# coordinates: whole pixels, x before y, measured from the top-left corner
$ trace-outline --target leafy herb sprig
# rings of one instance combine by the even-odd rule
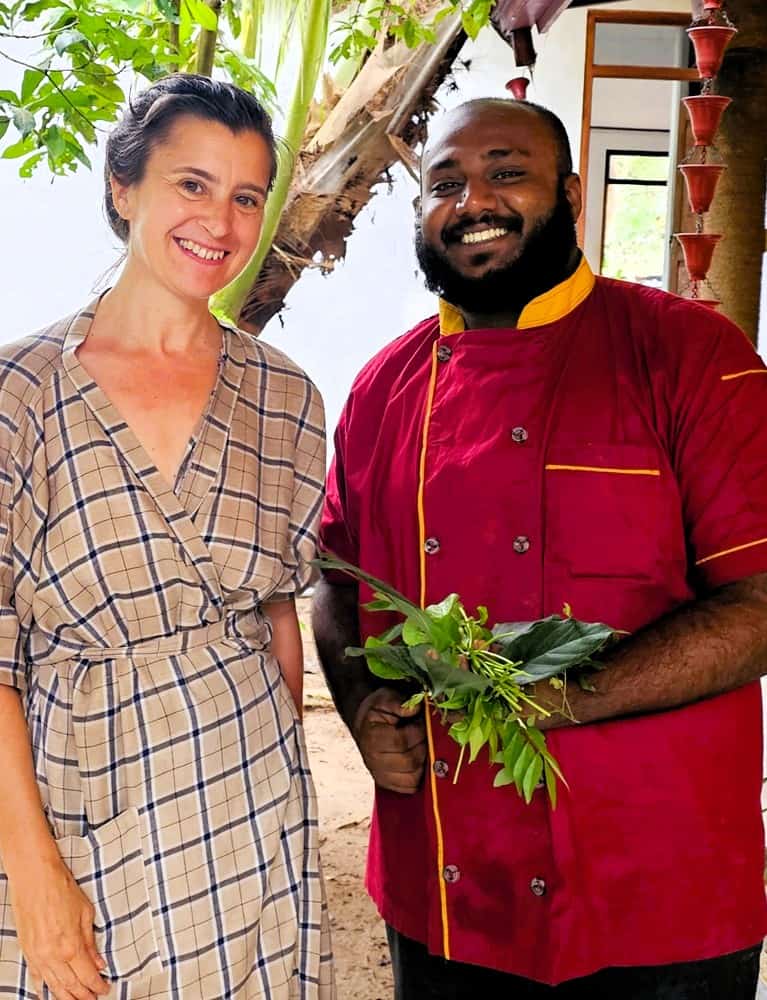
[[[493,781],[495,787],[512,784],[528,804],[542,777],[552,805],[556,805],[557,779],[565,780],[559,765],[547,747],[545,736],[535,723],[553,713],[534,699],[527,685],[546,680],[562,699],[558,712],[570,716],[567,700],[567,672],[572,670],[583,687],[591,686],[585,670],[601,666],[592,659],[616,634],[606,624],[581,622],[572,617],[567,605],[562,616],[554,615],[537,621],[501,623],[488,628],[488,608],[478,607],[475,616],[469,615],[455,592],[439,603],[421,608],[383,581],[342,560],[325,554],[315,562],[321,569],[342,571],[373,588],[374,599],[365,606],[367,610],[398,613],[405,619],[378,636],[367,637],[363,648],[348,647],[346,655],[365,658],[372,673],[384,680],[415,682],[419,690],[405,702],[412,707],[427,699],[442,712],[443,721],[450,724],[449,735],[462,747],[453,781],[457,781],[466,748],[472,763],[487,744],[491,762],[501,766]]]

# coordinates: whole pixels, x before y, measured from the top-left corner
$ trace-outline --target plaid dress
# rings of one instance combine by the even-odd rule
[[[307,577],[325,473],[322,401],[306,376],[278,351],[235,329],[225,329],[218,379],[171,490],[122,418],[80,364],[75,353],[93,321],[92,307],[0,352],[0,681],[22,692],[44,808],[63,857],[96,909],[96,939],[119,1000],[249,998],[325,1000],[334,996],[327,914],[319,866],[316,804],[300,722],[269,645],[270,633],[261,602],[294,593]],[[35,996],[17,941],[5,877],[0,871],[0,996]]]

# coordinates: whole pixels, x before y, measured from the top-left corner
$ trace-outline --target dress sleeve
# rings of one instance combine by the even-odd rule
[[[324,407],[319,392],[313,384],[307,381],[304,405],[298,417],[294,455],[294,486],[286,542],[282,560],[283,574],[269,600],[286,599],[300,592],[310,581],[313,571],[310,561],[316,555],[317,535],[323,500],[326,454]]]
[[[673,435],[675,468],[681,492],[690,558],[697,586],[704,591],[767,570],[767,369],[743,333],[728,320],[697,306],[692,317],[696,337],[678,337],[679,351],[676,360],[675,399],[672,406],[676,427]]]

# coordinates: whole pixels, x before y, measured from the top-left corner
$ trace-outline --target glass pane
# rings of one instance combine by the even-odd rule
[[[633,281],[661,288],[664,268],[667,186],[636,186],[628,184],[614,185],[607,185],[601,271],[605,276]]]
[[[603,23],[597,22],[595,31],[594,64],[641,66],[659,66],[676,67],[687,66],[688,39],[683,28],[672,26]]]
[[[669,167],[669,157],[660,155],[654,156],[643,154],[617,153],[608,153],[608,180],[647,180],[667,182]]]

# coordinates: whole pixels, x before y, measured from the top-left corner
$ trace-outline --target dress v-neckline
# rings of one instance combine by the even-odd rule
[[[121,455],[126,460],[142,483],[163,508],[169,508],[177,518],[181,511],[193,518],[220,470],[229,434],[229,429],[244,370],[244,352],[235,331],[222,325],[222,347],[213,388],[193,430],[172,483],[165,479],[137,435],[115,405],[81,363],[76,353],[88,334],[98,303],[97,299],[75,316],[65,336],[62,351],[64,369],[83,399],[100,423]],[[242,364],[237,363],[240,353]]]

